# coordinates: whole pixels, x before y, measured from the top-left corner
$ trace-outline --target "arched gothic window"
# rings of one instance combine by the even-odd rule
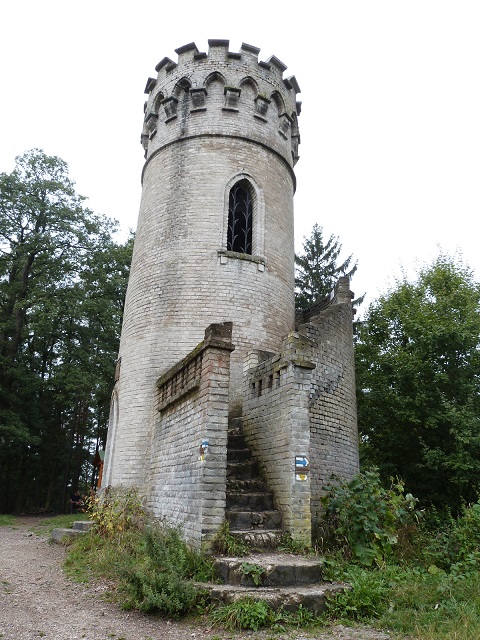
[[[252,192],[251,187],[247,180],[241,180],[231,188],[229,196],[229,209],[227,239],[227,250],[247,254],[252,254],[252,219],[253,215],[252,200]]]

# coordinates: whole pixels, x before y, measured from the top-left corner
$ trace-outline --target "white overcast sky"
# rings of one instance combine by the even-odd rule
[[[174,0],[125,2],[106,0],[61,1],[18,0],[3,3],[0,13],[0,171],[12,171],[15,157],[35,146],[66,160],[79,193],[88,197],[91,209],[118,219],[124,232],[137,224],[143,151],[139,142],[142,125],[145,80],[155,75],[154,66],[166,55],[176,60],[175,49],[194,40],[200,51],[207,51],[209,38],[229,39],[231,51],[238,51],[242,41],[261,48],[259,60],[275,55],[288,66],[285,76],[295,75],[301,89],[302,113],[299,120],[301,139],[295,202],[297,250],[315,222],[323,226],[326,237],[339,235],[345,254],[353,253],[360,266],[352,284],[357,295],[367,291],[369,301],[376,297],[404,271],[412,275],[416,265],[431,261],[442,250],[452,255],[459,251],[480,280],[479,228],[480,200],[480,0],[328,0],[287,2]]]

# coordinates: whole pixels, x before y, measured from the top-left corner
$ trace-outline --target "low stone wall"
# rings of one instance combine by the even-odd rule
[[[224,520],[226,499],[226,466],[230,365],[232,323],[209,325],[205,333],[205,339],[185,358],[163,375],[157,382],[156,403],[156,416],[151,446],[147,504],[156,516],[175,526],[182,525],[185,539],[199,546],[207,547]]]
[[[308,403],[311,389],[310,377],[314,365],[308,357],[311,346],[308,340],[293,332],[285,340],[281,355],[275,355],[252,351],[246,365],[244,404],[244,433],[248,444],[261,467],[269,488],[274,492],[276,507],[282,512],[284,528],[297,540],[309,544],[311,540],[310,495],[310,481],[307,469],[305,474],[296,474],[295,463],[296,457],[308,459],[310,446],[309,417]]]
[[[309,539],[311,520],[315,522],[322,514],[321,499],[325,486],[333,475],[349,480],[359,469],[353,334],[352,328],[353,312],[348,277],[341,278],[331,297],[323,300],[302,317],[307,321],[285,339],[281,353],[252,352],[247,362],[245,374],[244,427],[246,439],[261,467],[270,488],[275,494],[276,506],[283,512],[285,528],[297,539]],[[306,458],[305,473],[299,473],[300,469],[295,467],[295,458]]]
[[[350,290],[348,278],[341,278],[330,306],[309,318],[309,322],[298,329],[313,342],[312,358],[316,365],[311,381],[311,395],[309,404],[311,468],[311,501],[312,517],[315,522],[321,515],[322,509],[320,499],[324,491],[324,487],[333,475],[346,479],[352,478],[359,470],[358,442],[353,335],[353,313],[351,301],[353,295]]]

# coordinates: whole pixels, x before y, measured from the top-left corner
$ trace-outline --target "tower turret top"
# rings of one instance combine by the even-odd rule
[[[239,52],[230,52],[228,40],[210,39],[208,53],[200,52],[193,42],[176,49],[177,63],[165,56],[156,66],[157,78],[148,78],[145,89],[148,99],[145,105],[145,113],[142,141],[147,159],[160,148],[178,139],[195,135],[225,135],[246,137],[268,146],[278,152],[293,166],[298,159],[298,145],[300,141],[297,118],[300,113],[301,103],[296,100],[296,94],[301,91],[295,76],[283,78],[286,65],[273,55],[264,62],[258,60],[259,48],[243,42]]]

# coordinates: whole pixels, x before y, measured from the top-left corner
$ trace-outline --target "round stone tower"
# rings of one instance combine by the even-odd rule
[[[209,323],[233,322],[230,391],[230,414],[234,417],[242,413],[243,365],[245,354],[252,349],[279,351],[283,337],[294,328],[294,266],[293,197],[295,189],[294,165],[298,157],[299,134],[297,120],[300,105],[295,101],[299,87],[294,77],[284,79],[285,64],[273,56],[265,62],[258,62],[259,49],[243,43],[238,54],[228,51],[228,40],[209,40],[208,54],[199,52],[194,42],[177,49],[178,62],[165,58],[156,66],[157,78],[147,80],[144,126],[141,138],[146,160],[142,176],[143,188],[124,318],[107,447],[106,484],[143,484],[146,480],[144,459],[152,426],[156,379],[189,353],[200,342]]]

